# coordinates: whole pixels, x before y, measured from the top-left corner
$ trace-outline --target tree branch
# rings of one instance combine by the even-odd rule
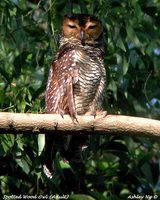
[[[64,134],[80,134],[85,132],[85,134],[94,134],[98,133],[104,135],[102,134],[107,134],[137,136],[160,137],[160,121],[151,119],[136,117],[125,116],[119,115],[107,115],[105,118],[98,116],[94,119],[94,117],[85,115],[81,116],[77,116],[78,122],[73,122],[69,115],[64,115],[64,119],[60,115],[52,114],[46,114],[14,113],[0,112],[0,134],[7,133],[50,133],[55,134],[59,133]]]

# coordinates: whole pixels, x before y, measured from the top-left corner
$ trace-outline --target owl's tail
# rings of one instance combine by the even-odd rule
[[[69,135],[65,136],[55,135],[57,136],[49,135],[47,134],[45,137],[45,150],[43,170],[46,176],[51,179],[56,169],[55,168],[54,162],[56,155],[57,151],[58,153],[58,150],[61,156],[64,160],[66,162],[70,162],[68,163],[72,166],[77,166],[77,164],[82,164],[83,162],[83,158],[82,153],[84,150],[88,145],[88,136],[81,135],[73,136]]]

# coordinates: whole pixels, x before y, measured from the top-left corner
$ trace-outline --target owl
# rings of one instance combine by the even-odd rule
[[[64,16],[59,43],[59,49],[53,62],[50,69],[46,91],[46,95],[45,99],[46,105],[46,113],[56,113],[62,115],[69,114],[74,121],[78,120],[75,116],[80,115],[87,115],[86,114],[95,116],[103,113],[103,106],[102,106],[106,81],[106,74],[104,64],[104,53],[103,30],[101,21],[94,16],[83,14],[72,14]],[[81,152],[84,146],[85,146],[86,136],[57,136],[45,135],[45,159],[44,172],[50,179],[54,171],[54,159],[57,151],[59,151],[61,156],[68,162],[82,162]]]

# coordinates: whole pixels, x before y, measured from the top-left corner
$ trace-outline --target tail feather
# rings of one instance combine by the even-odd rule
[[[52,178],[56,169],[55,168],[54,162],[56,155],[57,151],[59,151],[60,155],[65,161],[70,163],[71,165],[77,163],[83,163],[83,159],[82,152],[87,146],[87,144],[88,136],[81,135],[79,136],[73,136],[69,135],[65,136],[46,135],[45,138],[45,150],[43,170],[45,174],[48,178]]]

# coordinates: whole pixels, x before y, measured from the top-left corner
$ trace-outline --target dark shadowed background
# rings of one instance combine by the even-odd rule
[[[58,36],[64,14],[72,12],[93,14],[99,17],[103,24],[105,35],[106,53],[105,60],[107,75],[107,82],[105,102],[105,106],[109,113],[146,117],[156,119],[160,119],[160,2],[157,0],[94,0],[81,0],[77,1],[53,0],[5,0],[0,2],[0,111],[15,112],[21,112],[44,113],[44,93],[46,85],[49,68],[58,47]],[[130,194],[149,195],[153,195],[160,194],[160,148],[159,141],[154,139],[138,137],[105,136],[101,137],[97,136],[91,139],[91,143],[89,148],[84,154],[85,164],[84,189],[78,191],[76,172],[57,155],[56,163],[57,167],[57,171],[52,180],[47,180],[42,171],[42,165],[44,141],[44,135],[14,135],[10,134],[4,135],[0,134],[0,196],[13,194],[17,195],[24,194],[30,195],[59,194],[69,194],[71,200],[125,200]]]

